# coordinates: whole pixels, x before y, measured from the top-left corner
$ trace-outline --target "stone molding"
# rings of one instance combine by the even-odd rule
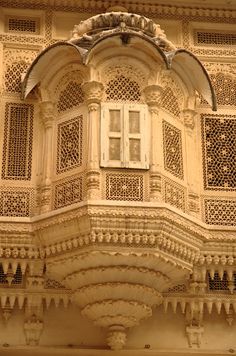
[[[127,10],[131,12],[153,13],[156,15],[161,15],[184,16],[212,17],[215,18],[225,17],[230,18],[236,18],[236,10],[234,6],[228,5],[228,9],[225,9],[225,3],[219,4],[216,9],[215,4],[209,5],[205,3],[206,8],[200,3],[196,3],[189,8],[189,2],[186,1],[186,6],[176,6],[174,1],[172,5],[155,4],[152,0],[148,2],[140,1],[127,3],[126,1],[121,2],[120,6],[124,5]],[[24,2],[25,7],[34,8],[36,7],[40,9],[56,8],[58,10],[70,10],[77,11],[82,8],[92,12],[96,11],[100,12],[106,10],[114,5],[113,1],[99,1],[96,3],[92,0],[85,1],[69,0],[63,0],[46,1],[41,5],[36,4],[36,0],[28,0]],[[9,7],[11,6],[18,7],[18,6],[22,7],[22,3],[21,0],[0,0],[0,5]]]

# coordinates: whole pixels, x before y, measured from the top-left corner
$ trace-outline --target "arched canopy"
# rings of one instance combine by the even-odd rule
[[[77,63],[82,63],[87,66],[92,62],[96,63],[96,57],[102,60],[109,49],[110,56],[117,56],[121,53],[121,49],[131,49],[130,54],[126,51],[131,57],[138,56],[148,63],[163,63],[167,70],[173,69],[183,81],[200,94],[211,106],[215,112],[217,108],[215,94],[209,76],[200,61],[191,53],[186,50],[182,49],[166,52],[153,39],[142,33],[136,32],[117,31],[105,34],[93,42],[88,50],[80,47],[73,43],[60,41],[44,50],[33,62],[26,74],[22,84],[22,98],[25,99],[32,89],[43,79],[50,69],[52,73],[55,68],[59,69],[59,64],[64,65],[70,63],[71,58],[76,58]]]
[[[170,56],[170,63],[172,68],[181,76],[186,75],[190,81],[194,89],[198,91],[202,96],[211,106],[213,111],[217,111],[217,106],[215,93],[211,82],[209,76],[207,72],[202,64],[195,55],[188,51],[183,49],[178,49],[180,50],[175,51],[173,55]]]
[[[157,60],[161,60],[165,65],[168,70],[169,66],[168,59],[163,50],[152,40],[147,36],[135,32],[131,33],[127,32],[114,32],[116,33],[109,34],[100,38],[96,41],[93,44],[87,52],[86,57],[85,64],[89,63],[94,55],[98,50],[98,48],[105,48],[106,43],[108,43],[110,39],[120,39],[120,46],[125,45],[127,48],[130,44],[131,49],[135,48],[133,43],[139,41],[139,45],[143,52],[151,56]]]
[[[55,66],[55,60],[57,64],[58,61],[64,62],[64,64],[70,60],[70,54],[78,56],[78,61],[83,63],[84,59],[84,56],[87,51],[73,44],[68,42],[64,42],[60,41],[50,46],[40,53],[32,63],[27,72],[23,80],[22,85],[22,99],[25,99],[34,87],[44,78],[45,74],[47,74],[49,70],[53,71]]]

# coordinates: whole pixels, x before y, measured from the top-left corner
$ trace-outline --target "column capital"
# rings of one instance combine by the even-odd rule
[[[195,110],[186,108],[182,110],[181,115],[183,119],[184,124],[186,128],[193,130],[195,126],[195,117],[197,114],[197,112]]]
[[[104,86],[103,85],[101,82],[93,81],[89,81],[91,82],[87,82],[83,83],[82,88],[83,91],[85,95],[85,99],[88,105],[89,104],[96,103],[100,103],[102,98]]]
[[[54,102],[50,101],[42,101],[40,104],[40,111],[42,115],[42,120],[45,125],[46,126],[50,126],[52,123],[54,119],[55,115],[55,107]]]
[[[148,106],[156,106],[156,107],[160,105],[161,97],[163,90],[163,88],[159,85],[153,84],[155,85],[150,85],[145,88],[144,88],[143,92],[145,97],[145,100]]]

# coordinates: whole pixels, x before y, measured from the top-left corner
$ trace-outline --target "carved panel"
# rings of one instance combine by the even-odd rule
[[[66,121],[58,125],[57,136],[57,174],[73,169],[82,165],[83,136],[83,116],[82,115]]]
[[[127,173],[121,174],[111,173],[106,175],[106,199],[110,200],[141,201],[143,200],[144,194],[143,189],[144,191],[144,183],[142,175],[134,174],[125,174]]]
[[[208,224],[214,225],[235,226],[236,224],[236,200],[224,199],[205,199],[204,201],[205,213],[205,222]]]
[[[170,180],[165,178],[164,183],[164,201],[169,204],[183,211],[185,211],[185,188],[178,184]]]
[[[182,142],[181,131],[169,123],[165,121],[163,121],[163,133],[164,161],[164,165],[166,170],[174,175],[182,180],[184,175],[183,168],[182,145]]]
[[[162,95],[161,104],[162,107],[174,115],[174,116],[179,117],[180,113],[180,109],[177,97],[174,95],[173,91],[170,87],[166,87],[163,91]]]
[[[29,189],[25,188],[19,189],[21,188],[7,188],[5,189],[0,191],[0,215],[2,216],[21,217],[25,217],[30,216],[31,212],[31,209],[33,205],[33,190],[29,188]]]
[[[58,100],[57,106],[58,112],[63,112],[76,106],[79,106],[84,100],[84,96],[81,88],[81,84],[76,82],[77,81],[70,81],[66,86],[60,93]]]
[[[208,31],[196,30],[194,34],[194,44],[197,45],[204,45],[208,46],[210,45],[225,46],[225,45],[229,46],[236,45],[236,33],[229,32],[215,31]]]
[[[139,102],[141,99],[141,93],[139,84],[135,81],[129,78],[124,75],[121,74],[116,76],[108,82],[105,91],[106,97],[106,101],[125,102]]]
[[[202,142],[203,156],[204,188],[214,190],[235,190],[236,188],[235,161],[236,163],[236,142],[235,138],[236,126],[236,116],[212,115],[202,115]]]
[[[76,177],[60,182],[55,183],[54,194],[55,198],[54,199],[54,208],[56,209],[73,204],[79,202],[83,200],[83,176],[78,176],[80,177]]]
[[[5,114],[4,138],[3,149],[2,174],[2,179],[27,180],[31,179],[32,144],[33,134],[33,105],[28,104],[6,103]]]
[[[213,280],[212,277],[211,279],[209,272],[207,276],[208,280],[208,287],[209,291],[222,291],[229,290],[228,287],[228,283],[226,271],[221,279],[218,273],[219,272],[215,272]]]
[[[12,16],[8,16],[6,19],[6,31],[16,33],[36,34],[40,33],[39,32],[39,19],[37,18],[22,17]]]
[[[226,75],[222,73],[215,73],[217,74],[212,74],[210,75],[212,82],[214,88],[216,93],[218,106],[219,105],[231,105],[235,106],[236,104],[236,79],[230,76]]]
[[[4,75],[5,91],[12,93],[20,93],[21,89],[21,77],[23,73],[25,73],[29,66],[37,55],[38,51],[34,50],[27,50],[11,48],[6,48],[4,51]]]

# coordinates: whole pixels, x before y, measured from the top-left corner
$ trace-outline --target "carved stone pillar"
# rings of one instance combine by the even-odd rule
[[[160,173],[162,164],[161,161],[162,154],[160,150],[162,146],[162,127],[161,120],[159,116],[159,112],[161,97],[163,90],[162,86],[156,85],[151,85],[144,88],[144,93],[147,105],[148,105],[151,118],[151,128],[150,159],[151,163],[150,172],[150,201],[161,201],[161,177]]]
[[[83,84],[82,88],[85,95],[85,99],[88,107],[88,153],[87,176],[87,199],[99,199],[101,194],[100,193],[100,183],[99,160],[99,135],[100,129],[99,125],[100,121],[100,103],[102,98],[103,92],[103,84],[99,82],[95,81],[91,81]]]
[[[188,192],[188,210],[192,215],[197,216],[199,211],[199,196],[198,192],[199,188],[199,176],[195,173],[200,171],[200,167],[196,167],[196,163],[197,165],[201,158],[197,157],[198,153],[196,139],[195,122],[197,114],[196,110],[189,109],[185,109],[181,112],[185,128],[186,155],[187,165],[186,164],[187,170]]]
[[[44,129],[44,136],[42,154],[43,165],[42,180],[40,188],[40,205],[41,207],[40,212],[43,213],[51,210],[51,184],[52,166],[53,168],[52,161],[53,145],[52,138],[53,132],[54,110],[54,104],[50,101],[43,101],[41,104],[41,117]]]

